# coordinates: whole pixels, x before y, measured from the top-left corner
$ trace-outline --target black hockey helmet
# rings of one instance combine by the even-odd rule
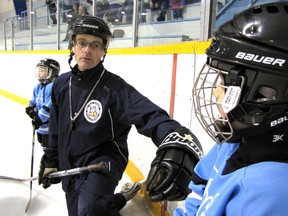
[[[112,34],[110,30],[108,25],[106,24],[104,20],[98,17],[90,16],[82,16],[78,18],[77,18],[73,24],[70,30],[70,35],[71,33],[70,40],[70,48],[73,41],[74,39],[77,34],[86,34],[93,35],[99,37],[103,40],[104,48],[106,51],[112,38]]]
[[[197,79],[193,89],[193,93],[196,115],[204,128],[213,139],[219,143],[225,141],[232,142],[237,141],[241,138],[267,132],[273,130],[278,127],[288,126],[288,30],[286,22],[288,19],[288,3],[282,2],[265,4],[252,7],[234,16],[233,19],[223,24],[215,33],[210,46],[206,52],[208,59]],[[225,90],[223,92],[224,97],[223,101],[216,101],[214,93],[218,86]],[[219,112],[219,105],[224,111],[225,118],[223,112]]]
[[[44,84],[55,80],[55,78],[59,76],[60,68],[60,64],[55,60],[46,58],[39,61],[36,66],[36,77],[39,81],[40,82]]]

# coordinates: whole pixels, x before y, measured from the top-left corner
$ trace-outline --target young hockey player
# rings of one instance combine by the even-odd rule
[[[79,167],[100,162],[105,162],[111,166],[107,172],[93,172],[82,175],[66,177],[62,179],[62,187],[65,192],[69,216],[118,216],[120,211],[125,205],[141,188],[139,183],[126,185],[121,193],[114,194],[115,189],[123,174],[128,162],[128,154],[127,137],[133,124],[140,134],[150,137],[159,148],[157,152],[157,159],[153,163],[149,179],[151,179],[151,196],[163,199],[184,199],[190,191],[188,185],[192,174],[187,167],[192,168],[202,156],[202,149],[196,138],[188,129],[181,126],[177,121],[170,119],[168,113],[157,106],[118,76],[104,69],[103,63],[112,35],[108,26],[101,18],[90,16],[81,16],[74,23],[71,28],[69,65],[74,57],[77,65],[71,68],[71,72],[63,73],[54,83],[52,93],[52,103],[49,132],[49,146],[42,158],[39,174],[39,184],[46,188],[54,182],[46,176],[51,172]],[[165,164],[158,164],[159,158],[165,160]],[[166,174],[167,166],[174,172]]]
[[[26,112],[30,117],[32,119],[32,123],[37,133],[37,137],[38,141],[42,146],[44,151],[48,144],[48,139],[49,135],[48,134],[49,120],[51,104],[51,98],[52,86],[55,79],[59,75],[60,67],[59,63],[55,60],[51,59],[42,59],[37,63],[36,68],[36,73],[35,75],[39,82],[34,88],[32,98],[29,103],[29,106],[25,108]]]
[[[288,64],[288,33],[287,24],[283,21],[288,19],[288,2],[284,3],[271,3],[252,7],[237,15],[230,21],[222,25],[216,33],[211,45],[207,50],[207,62],[198,76],[193,91],[193,96],[197,116],[207,132],[217,143],[201,161],[195,167],[192,181],[189,186],[193,192],[186,199],[185,210],[178,208],[174,211],[174,216],[210,215],[245,216],[277,216],[288,215],[287,201],[288,197],[288,187],[286,182],[288,175]]]

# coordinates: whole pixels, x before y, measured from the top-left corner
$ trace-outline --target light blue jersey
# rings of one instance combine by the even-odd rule
[[[50,82],[50,83],[44,85],[40,83],[39,83],[34,87],[33,94],[32,98],[29,104],[31,107],[31,105],[35,105],[38,112],[38,115],[41,120],[43,123],[36,131],[41,134],[48,134],[49,122],[48,123],[49,120],[51,104],[51,97],[52,87],[53,83]]]
[[[222,173],[227,161],[230,157],[238,148],[239,144],[224,143],[220,145],[216,144],[202,160],[197,165],[194,170],[200,178],[208,181],[206,185],[197,185],[191,182],[189,187],[193,192],[185,199],[185,209],[176,208],[174,216],[244,216],[288,216],[288,210],[287,204],[288,198],[288,186],[287,182],[288,176],[288,163],[274,162],[262,162],[241,168],[231,173],[224,175]]]

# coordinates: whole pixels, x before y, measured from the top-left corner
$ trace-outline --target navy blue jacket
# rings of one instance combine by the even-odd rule
[[[127,137],[132,125],[134,125],[139,133],[151,138],[157,147],[169,132],[173,131],[182,126],[176,121],[171,119],[166,111],[157,106],[118,76],[104,69],[103,65],[99,64],[95,68],[81,73],[77,73],[77,66],[72,70],[75,72],[68,72],[61,75],[55,80],[52,90],[52,104],[50,120],[49,145],[46,152],[46,167],[53,167],[57,166],[59,170],[69,169],[86,165],[101,161],[111,161],[111,174],[116,180],[120,180],[128,162],[128,155]],[[71,83],[72,113],[80,113],[72,125],[70,114],[69,83],[71,78]],[[84,103],[96,82],[98,82],[95,89],[86,103]],[[64,190],[67,188],[69,177],[62,180]],[[83,110],[79,112],[83,104],[84,106]]]

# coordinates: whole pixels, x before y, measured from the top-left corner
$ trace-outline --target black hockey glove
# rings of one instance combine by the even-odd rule
[[[25,108],[25,110],[28,116],[32,119],[37,115],[37,113],[35,109],[35,106],[29,106]]]
[[[171,133],[163,140],[156,153],[156,158],[152,161],[151,166],[146,182],[147,190],[152,201],[154,202],[166,200],[173,201],[179,201],[185,199],[191,191],[188,187],[189,183],[190,183],[193,170],[198,161],[203,157],[203,152],[202,147],[195,135],[191,133],[188,129],[183,127],[178,129]]]
[[[32,125],[34,125],[36,131],[36,129],[37,129],[43,124],[41,120],[37,114],[32,120]]]
[[[54,167],[50,168],[46,167],[45,164],[45,155],[43,155],[40,162],[40,168],[38,174],[38,184],[41,185],[42,183],[42,187],[45,189],[49,187],[53,184],[56,184],[61,182],[61,178],[52,178],[48,177],[48,174],[59,171],[58,170],[58,169]]]

